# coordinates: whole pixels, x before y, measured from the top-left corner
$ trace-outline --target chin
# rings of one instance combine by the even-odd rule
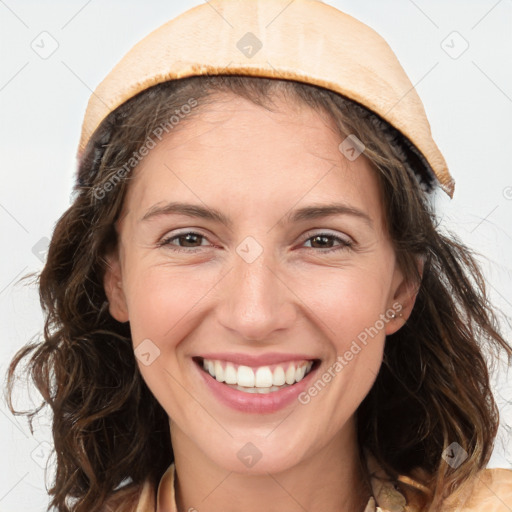
[[[295,443],[285,443],[286,435],[271,437],[275,434],[266,432],[266,437],[250,437],[245,434],[241,440],[232,439],[230,444],[218,445],[218,449],[212,452],[211,445],[205,448],[204,452],[212,461],[216,465],[228,471],[242,474],[265,475],[269,473],[279,473],[287,470],[299,464],[306,459],[307,455],[302,444],[303,450],[298,449]]]

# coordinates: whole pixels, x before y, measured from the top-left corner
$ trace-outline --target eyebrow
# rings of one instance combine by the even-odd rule
[[[339,215],[349,215],[361,219],[371,228],[373,228],[373,222],[369,215],[362,211],[354,207],[340,203],[332,203],[330,204],[315,204],[290,211],[277,222],[277,225],[281,226],[285,224],[302,222],[308,220],[313,220],[330,216]],[[149,208],[139,222],[147,221],[156,217],[171,215],[183,215],[185,216],[204,219],[219,223],[231,229],[233,225],[232,220],[218,210],[200,205],[190,203],[176,202],[170,202],[163,205],[156,204]]]

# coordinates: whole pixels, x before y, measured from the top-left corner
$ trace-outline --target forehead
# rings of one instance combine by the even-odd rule
[[[131,204],[129,209],[136,208],[140,211],[158,202],[186,198],[223,208],[232,204],[235,209],[251,209],[254,214],[262,214],[261,208],[277,208],[290,207],[299,201],[304,204],[344,200],[359,208],[364,207],[373,218],[381,215],[380,193],[374,171],[363,153],[351,161],[339,149],[347,135],[340,133],[331,117],[325,111],[318,111],[303,103],[276,95],[269,109],[236,95],[227,93],[216,95],[214,100],[200,106],[193,117],[184,120],[177,130],[170,132],[144,158],[137,168],[126,198]]]

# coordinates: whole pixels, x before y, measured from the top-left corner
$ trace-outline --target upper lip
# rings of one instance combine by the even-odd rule
[[[233,364],[255,367],[263,366],[288,362],[309,360],[313,361],[318,359],[306,354],[273,353],[268,353],[256,355],[251,355],[240,353],[228,352],[230,353],[208,353],[202,354],[198,357],[211,360],[220,360],[235,363]]]

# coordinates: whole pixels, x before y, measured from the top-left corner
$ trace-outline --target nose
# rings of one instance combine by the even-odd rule
[[[286,283],[286,279],[276,267],[272,257],[264,251],[256,260],[249,263],[238,256],[235,259],[234,265],[221,282],[221,297],[217,306],[217,319],[224,328],[230,331],[230,339],[236,338],[253,341],[270,342],[280,336],[279,332],[291,328],[296,321],[297,313],[296,302],[296,296]]]

